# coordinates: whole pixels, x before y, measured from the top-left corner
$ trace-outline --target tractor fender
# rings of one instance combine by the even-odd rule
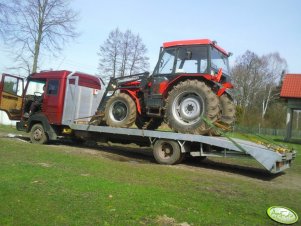
[[[221,96],[225,93],[227,93],[233,100],[234,98],[233,87],[233,85],[231,83],[227,82],[222,84],[216,84],[219,85],[219,90],[217,92],[217,96],[221,97],[219,96]]]
[[[33,125],[38,123],[42,124],[46,134],[48,135],[49,140],[56,140],[57,138],[57,134],[53,128],[50,124],[46,116],[42,113],[37,113],[29,117],[27,125],[28,125],[27,128],[26,132],[30,132],[31,129]]]
[[[215,86],[218,87],[217,93],[216,91],[217,96],[221,96],[222,94],[227,93],[233,100],[235,95],[235,94],[232,88],[233,88],[233,85],[229,82],[224,83],[222,84],[217,82],[213,80],[211,75],[207,74],[201,76],[199,75],[194,75],[184,74],[186,75],[182,75],[178,76],[172,80],[167,84],[166,85],[163,92],[162,91],[163,96],[167,97],[168,93],[172,88],[173,87],[182,81],[184,81],[190,79],[194,79],[205,82],[206,83],[211,87]]]
[[[220,84],[210,79],[213,76],[209,75],[201,75],[186,74],[182,74],[173,79],[168,83],[166,84],[164,89],[162,92],[163,96],[166,97],[167,97],[168,93],[172,88],[173,87],[179,83],[186,80],[192,79],[196,80],[203,81],[208,84],[212,86],[213,86],[216,84],[218,84],[220,87]]]
[[[130,95],[131,98],[135,101],[137,110],[140,115],[141,113],[141,105],[139,99],[136,94],[137,92],[126,89],[127,90],[124,90],[122,91]]]
[[[235,90],[231,89],[226,89],[224,92],[228,94],[231,99],[233,100],[236,98],[233,98],[237,95],[236,94]]]

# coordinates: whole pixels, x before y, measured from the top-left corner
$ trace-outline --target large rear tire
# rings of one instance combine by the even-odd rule
[[[135,103],[132,98],[128,95],[124,93],[119,93],[119,94],[112,96],[108,101],[106,105],[105,112],[105,120],[107,125],[113,127],[123,127],[127,128],[131,126],[132,126],[136,119],[137,112]]]
[[[226,124],[230,126],[232,126],[233,125],[235,121],[236,109],[235,105],[232,99],[228,94],[224,93],[219,99],[220,99],[220,103],[222,112],[222,116],[220,120],[221,122]]]
[[[219,97],[221,112],[221,117],[217,122],[222,126],[218,129],[215,128],[211,129],[210,134],[214,136],[221,136],[223,132],[231,131],[233,129],[233,125],[235,121],[236,117],[236,108],[234,103],[232,99],[228,94],[224,93],[223,95]]]
[[[175,131],[183,133],[200,134],[207,134],[210,130],[210,126],[202,119],[205,118],[213,123],[213,122],[217,121],[220,115],[219,101],[216,95],[204,82],[196,80],[187,80],[180,83],[173,88],[169,93],[168,97],[166,101],[166,105],[165,120],[169,126],[171,128]]]

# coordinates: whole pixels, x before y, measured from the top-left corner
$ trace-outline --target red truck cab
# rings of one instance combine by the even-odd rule
[[[65,70],[60,71],[47,71],[31,74],[27,79],[27,83],[23,92],[18,95],[12,92],[13,88],[8,89],[7,87],[17,87],[23,80],[15,76],[5,74],[3,80],[9,80],[10,82],[1,81],[0,106],[0,110],[6,111],[10,119],[20,120],[17,124],[17,129],[31,132],[31,141],[37,143],[44,143],[50,140],[54,140],[63,133],[70,133],[69,124],[81,121],[89,121],[94,114],[99,103],[103,95],[104,89],[104,85],[102,80],[95,76],[79,72],[72,72]],[[39,108],[33,112],[30,111],[32,104],[37,102],[40,104]],[[3,103],[8,102],[6,98],[10,98],[10,102],[18,100],[18,104],[4,105]],[[46,137],[41,138],[41,131],[45,133]],[[9,89],[10,93],[5,92]],[[45,91],[42,90],[45,85]],[[18,113],[13,115],[14,111]],[[36,133],[31,130],[37,130]],[[14,84],[11,80],[15,80]],[[18,105],[18,108],[14,107]]]

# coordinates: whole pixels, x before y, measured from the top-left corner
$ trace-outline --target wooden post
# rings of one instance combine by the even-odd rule
[[[293,113],[293,109],[288,107],[287,110],[286,128],[286,135],[284,140],[287,141],[289,141],[291,138],[292,133],[292,129]]]

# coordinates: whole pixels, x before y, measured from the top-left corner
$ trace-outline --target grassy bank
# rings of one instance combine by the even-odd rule
[[[225,170],[215,167],[204,167],[201,163],[196,166],[188,163],[177,166],[164,166],[156,164],[151,161],[145,161],[141,163],[137,161],[119,161],[108,159],[96,153],[104,152],[100,149],[93,152],[77,148],[60,145],[35,145],[14,139],[0,138],[0,225],[161,225],[175,225],[185,222],[191,225],[277,225],[266,216],[266,209],[273,205],[282,205],[292,208],[301,216],[301,159],[298,155],[293,167],[279,176],[266,175],[264,171],[256,170],[247,175],[241,172],[239,168],[232,170],[227,170],[227,164],[239,164],[241,160],[218,160],[225,165]],[[301,145],[293,144],[294,148],[301,154]]]

